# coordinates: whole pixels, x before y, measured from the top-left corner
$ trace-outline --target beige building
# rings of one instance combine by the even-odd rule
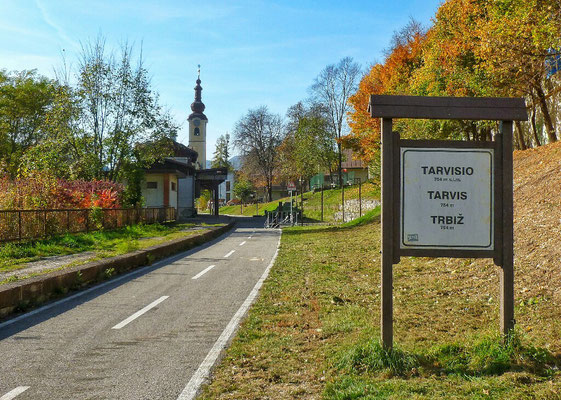
[[[194,187],[195,165],[197,155],[194,151],[179,143],[174,142],[175,152],[175,156],[167,158],[160,162],[154,164],[145,171],[145,178],[141,186],[142,194],[145,203],[145,207],[150,208],[173,207],[178,211],[178,215],[189,214],[185,216],[191,216],[194,208]],[[184,209],[188,209],[186,214]]]

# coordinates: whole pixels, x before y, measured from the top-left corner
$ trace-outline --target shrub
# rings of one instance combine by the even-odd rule
[[[69,181],[55,178],[45,173],[37,173],[30,177],[22,179],[12,180],[5,176],[0,178],[0,209],[54,209],[77,208],[82,209],[95,207],[104,208],[118,208],[121,204],[121,196],[124,189],[122,184],[106,181],[89,181],[77,180]]]

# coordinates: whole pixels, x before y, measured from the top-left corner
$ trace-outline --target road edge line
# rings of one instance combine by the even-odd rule
[[[276,260],[280,247],[282,235],[282,230],[280,230],[279,237],[276,250],[271,261],[244,302],[230,321],[205,358],[193,375],[179,396],[177,400],[193,400],[199,392],[201,386],[209,376],[211,371],[223,350],[227,347],[229,340],[237,329],[242,318],[244,317],[256,298],[260,289],[263,284]]]

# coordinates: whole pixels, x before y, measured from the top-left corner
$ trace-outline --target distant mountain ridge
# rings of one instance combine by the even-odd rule
[[[230,164],[233,166],[234,170],[238,170],[241,168],[242,162],[242,157],[238,155],[239,156],[234,156],[229,159]],[[212,160],[207,160],[206,163],[206,167],[207,169],[211,168]]]

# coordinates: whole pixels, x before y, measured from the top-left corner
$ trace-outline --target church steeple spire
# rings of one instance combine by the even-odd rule
[[[204,103],[202,102],[202,98],[201,94],[202,90],[200,76],[200,65],[198,65],[198,78],[196,81],[196,85],[194,89],[195,91],[195,100],[191,105],[191,109],[193,112],[189,117],[189,119],[196,117],[203,119],[207,119],[203,113],[205,109]]]
[[[203,169],[206,168],[206,128],[208,120],[204,113],[205,107],[204,103],[202,101],[201,94],[202,90],[200,76],[200,64],[198,67],[198,74],[195,88],[195,97],[194,101],[191,105],[191,110],[193,111],[188,118],[189,126],[189,147],[196,151],[198,155],[197,161],[199,165],[199,169]]]

